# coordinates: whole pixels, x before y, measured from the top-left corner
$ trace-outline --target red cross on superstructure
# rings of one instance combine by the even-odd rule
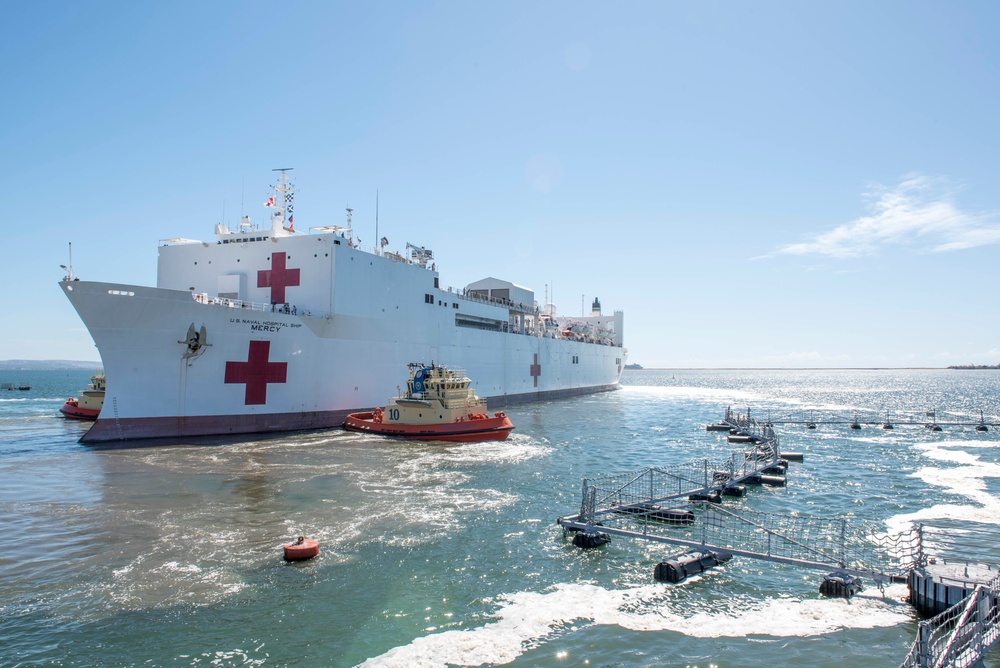
[[[534,354],[534,363],[530,367],[530,375],[533,376],[534,382],[534,387],[538,387],[538,379],[541,374],[541,367],[538,361],[538,354]]]
[[[266,392],[268,383],[285,383],[287,378],[287,362],[268,362],[269,355],[270,341],[250,341],[248,362],[234,361],[226,361],[225,383],[246,383],[245,400],[245,405],[261,405],[266,403]]]
[[[286,287],[300,285],[300,268],[286,269],[286,252],[272,253],[272,269],[258,271],[257,288],[270,287],[271,291],[271,304],[277,304],[286,303],[285,292]]]

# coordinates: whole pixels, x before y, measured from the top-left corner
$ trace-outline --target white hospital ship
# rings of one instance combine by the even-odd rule
[[[380,407],[407,380],[399,375],[411,362],[436,363],[465,369],[478,395],[487,399],[491,407],[617,389],[625,360],[622,311],[602,316],[597,299],[589,317],[558,316],[548,304],[538,305],[531,289],[489,277],[458,290],[442,288],[431,250],[407,244],[406,254],[385,251],[386,239],[374,249],[359,248],[350,229],[350,208],[347,226],[312,228],[305,233],[294,230],[294,190],[283,168],[267,205],[272,209],[270,230],[255,229],[246,217],[238,230],[217,224],[214,242],[170,239],[160,242],[157,287],[82,281],[69,276],[60,284],[98,346],[107,378],[103,412],[82,439],[83,443],[147,438],[282,431],[341,426],[348,413]]]

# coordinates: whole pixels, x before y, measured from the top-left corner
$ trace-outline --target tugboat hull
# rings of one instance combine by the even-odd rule
[[[448,423],[426,424],[408,424],[375,422],[373,411],[349,414],[344,424],[345,430],[354,432],[375,434],[387,436],[429,441],[472,442],[505,440],[515,427],[502,411],[490,417]]]

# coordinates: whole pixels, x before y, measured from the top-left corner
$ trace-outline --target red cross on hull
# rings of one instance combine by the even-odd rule
[[[262,405],[266,403],[267,383],[286,383],[287,377],[287,362],[268,362],[271,341],[250,341],[248,357],[248,361],[226,361],[225,383],[246,383],[245,400],[245,405]]]
[[[541,366],[538,361],[538,354],[534,354],[534,363],[530,367],[530,375],[533,376],[534,383],[534,387],[538,387],[538,379],[541,374]]]
[[[300,286],[300,268],[286,269],[286,253],[282,252],[272,253],[272,270],[258,270],[257,288],[269,287],[271,291],[271,304],[278,304],[286,303],[286,296],[285,291],[286,287]]]

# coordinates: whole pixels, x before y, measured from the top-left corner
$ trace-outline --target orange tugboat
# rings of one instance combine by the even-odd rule
[[[70,397],[59,410],[66,418],[86,420],[96,420],[101,412],[105,395],[105,376],[103,370],[98,370],[91,378],[87,388],[77,397]]]
[[[456,442],[473,442],[493,440],[504,440],[515,427],[502,411],[489,416],[486,410],[486,401],[476,396],[464,371],[433,364],[429,367],[421,363],[410,363],[410,374],[405,394],[389,400],[384,410],[379,408],[373,411],[350,414],[344,424],[344,428],[349,431],[423,440],[436,440]]]

